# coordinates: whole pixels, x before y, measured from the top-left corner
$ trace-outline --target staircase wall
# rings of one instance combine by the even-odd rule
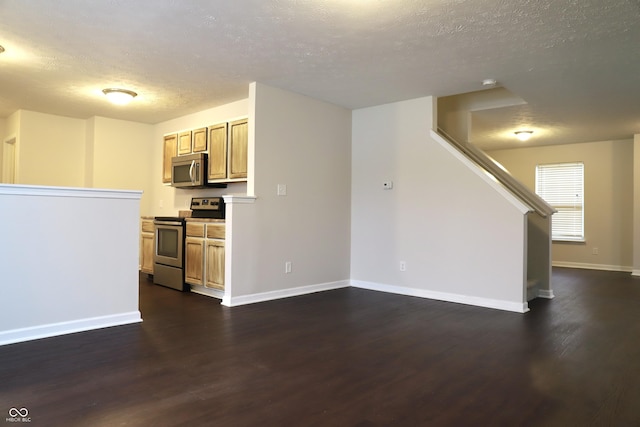
[[[430,132],[433,127],[434,98],[427,97],[357,110],[353,111],[352,156],[351,256],[351,280],[353,286],[521,312],[528,310],[525,296],[526,272],[526,237],[528,208],[517,202],[469,161]],[[393,190],[382,189],[384,181],[393,181]],[[400,261],[406,264],[406,271],[400,271]]]

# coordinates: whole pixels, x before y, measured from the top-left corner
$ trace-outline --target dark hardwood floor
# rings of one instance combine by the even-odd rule
[[[39,340],[0,347],[0,410],[7,418],[10,407],[28,408],[32,426],[515,426],[640,426],[640,281],[625,273],[562,269],[553,270],[555,300],[532,300],[530,312],[525,315],[350,288],[229,309],[210,298],[155,286],[142,275],[140,288],[143,323]]]

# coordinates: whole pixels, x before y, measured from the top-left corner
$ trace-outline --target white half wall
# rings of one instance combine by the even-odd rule
[[[0,345],[44,337],[141,321],[138,305],[139,204],[141,192],[13,185],[0,185],[0,299],[4,307],[0,311]]]
[[[526,275],[526,215],[491,184],[450,151],[430,136],[433,112],[433,98],[426,97],[417,99],[357,110],[353,111],[352,157],[351,282],[373,284],[380,289],[412,289],[417,291],[406,293],[423,296],[436,295],[441,299],[519,311],[527,311],[524,290]],[[382,188],[385,181],[393,181],[392,191]],[[406,267],[406,271],[400,271],[401,261]]]

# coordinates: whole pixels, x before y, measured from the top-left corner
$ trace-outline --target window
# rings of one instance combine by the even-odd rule
[[[584,163],[580,162],[566,163],[540,165],[536,166],[536,193],[557,210],[552,219],[552,239],[566,241],[584,241]]]

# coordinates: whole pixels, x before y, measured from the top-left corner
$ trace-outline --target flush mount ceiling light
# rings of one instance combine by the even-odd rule
[[[492,87],[497,85],[497,81],[495,79],[487,78],[489,79],[485,79],[482,81],[482,85],[486,87]]]
[[[130,90],[125,89],[113,88],[108,88],[101,91],[106,95],[108,100],[113,103],[119,105],[125,105],[129,103],[133,98],[137,96],[137,93]]]
[[[532,135],[533,131],[528,130],[524,130],[523,131],[519,131],[513,132],[520,141],[525,141],[529,140]]]

